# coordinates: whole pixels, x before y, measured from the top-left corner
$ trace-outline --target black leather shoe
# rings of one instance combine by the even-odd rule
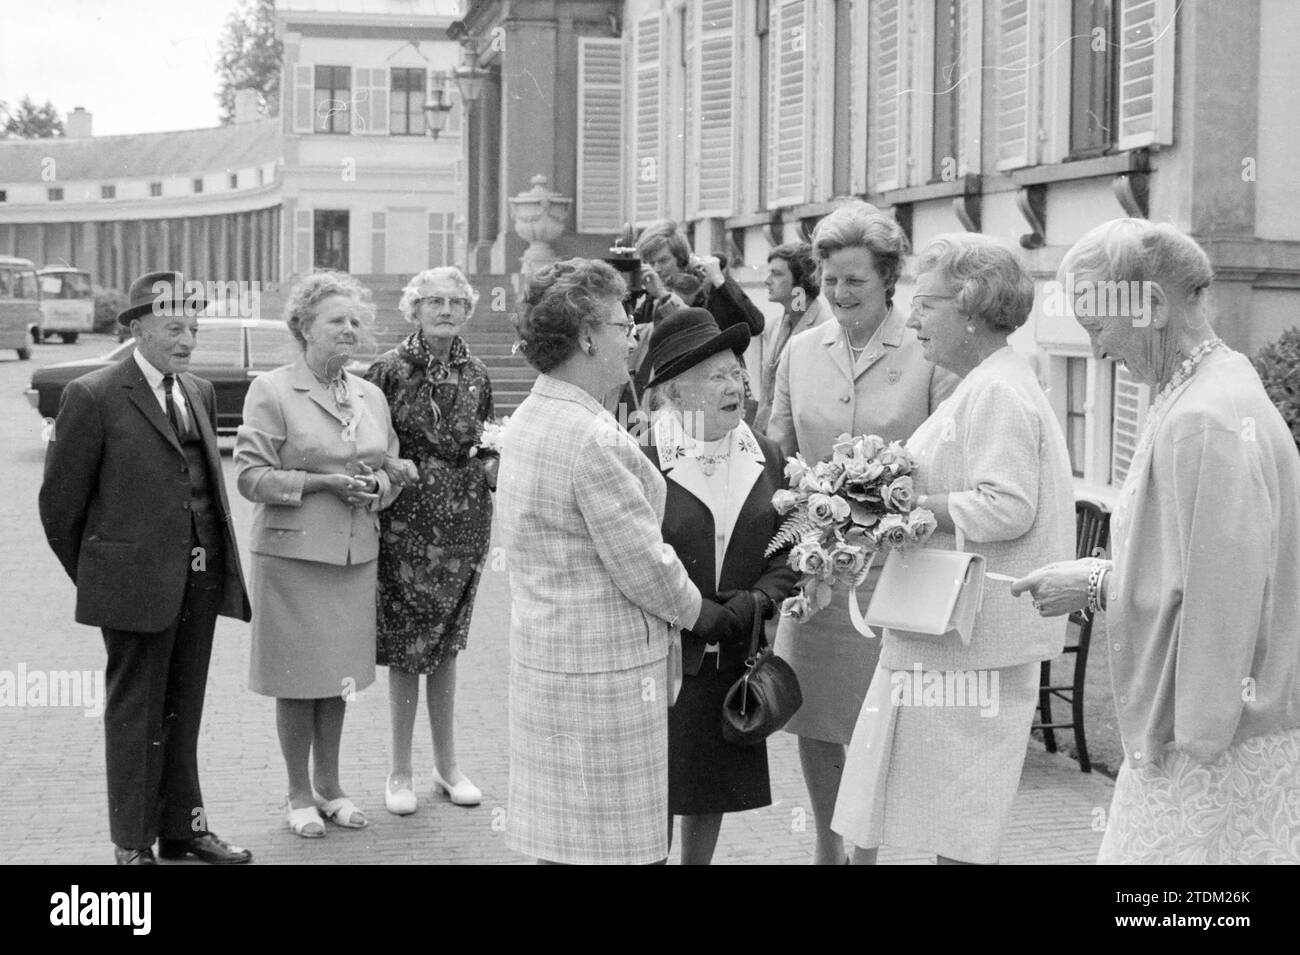
[[[148,847],[141,849],[125,848],[114,845],[114,852],[116,865],[158,865],[152,849]]]
[[[253,856],[250,851],[230,844],[209,832],[192,838],[183,840],[160,838],[158,843],[159,855],[165,859],[179,859],[190,853],[207,864],[222,865],[240,864],[250,862]]]

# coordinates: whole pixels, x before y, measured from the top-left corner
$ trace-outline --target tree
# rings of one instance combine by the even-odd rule
[[[16,111],[11,111],[5,103],[0,102],[0,138],[11,137],[25,139],[50,138],[65,135],[64,126],[58,111],[48,99],[43,105],[37,106],[30,96],[24,96]]]
[[[278,116],[281,78],[282,44],[275,36],[274,21],[274,0],[242,0],[241,5],[226,19],[219,45],[217,97],[220,103],[222,124],[233,124],[235,92],[242,89],[252,89],[258,93],[260,110],[267,116]]]

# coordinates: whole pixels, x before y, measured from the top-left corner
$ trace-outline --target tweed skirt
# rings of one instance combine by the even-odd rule
[[[912,849],[968,863],[996,864],[1021,775],[1038,694],[1040,663],[1032,662],[1016,666],[964,673],[876,670],[847,754],[831,828],[858,847],[873,848],[883,844]]]
[[[1170,751],[1157,761],[1133,768],[1126,760],[1119,772],[1105,834],[1097,860],[1098,864],[1188,865],[1223,864],[1300,864],[1300,729],[1248,739],[1230,747],[1214,764],[1201,764],[1186,753]]]
[[[798,678],[804,703],[784,728],[787,733],[845,745],[850,741],[880,654],[881,640],[864,638],[852,625],[848,607],[848,588],[836,587],[831,604],[807,621],[801,624],[786,616],[779,617],[774,651],[791,666]],[[871,597],[870,587],[862,587],[858,593],[864,610]]]
[[[252,553],[252,614],[249,688],[255,692],[276,698],[317,699],[340,696],[345,698],[368,687],[375,678],[377,560],[359,564],[341,565]]]
[[[666,662],[662,661],[621,671],[597,673],[562,673],[536,669],[511,660],[509,684],[510,768],[505,842],[510,849],[546,861],[569,864],[650,864],[668,857],[668,814]]]

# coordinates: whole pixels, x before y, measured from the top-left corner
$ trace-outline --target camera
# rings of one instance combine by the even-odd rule
[[[624,279],[627,287],[627,293],[623,301],[625,310],[629,316],[634,314],[644,293],[641,283],[642,260],[638,257],[635,246],[623,244],[623,240],[616,240],[609,250],[609,254],[601,260],[617,270]]]

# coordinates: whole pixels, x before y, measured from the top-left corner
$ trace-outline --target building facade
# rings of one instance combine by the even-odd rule
[[[464,260],[465,187],[461,179],[461,106],[453,105],[446,129],[435,139],[427,134],[423,108],[435,75],[456,65],[461,51],[445,34],[460,8],[459,0],[278,0],[276,26],[284,47],[280,117],[259,118],[251,96],[237,97],[235,124],[216,128],[108,137],[93,137],[89,112],[80,109],[70,114],[65,138],[0,142],[0,253],[89,269],[98,285],[123,289],[140,273],[167,266],[213,282],[246,281],[273,287],[315,267],[338,268],[368,277],[381,293],[420,269]]]
[[[1019,245],[1039,287],[1034,314],[1012,343],[1035,359],[1065,429],[1080,493],[1108,499],[1126,472],[1148,396],[1111,363],[1094,360],[1082,329],[1049,307],[1048,287],[1067,248],[1093,225],[1124,214],[1171,222],[1198,238],[1215,266],[1214,307],[1220,335],[1248,355],[1297,322],[1300,302],[1300,182],[1287,163],[1300,141],[1289,98],[1300,86],[1300,64],[1287,45],[1300,31],[1300,6],[1280,0],[877,0],[628,0],[621,2],[470,0],[464,20],[481,65],[492,71],[496,91],[470,123],[470,262],[502,271],[517,257],[504,201],[540,170],[576,201],[571,234],[554,243],[559,254],[595,254],[620,225],[673,217],[683,223],[698,252],[727,252],[756,303],[768,308],[759,279],[774,244],[807,235],[840,196],[858,195],[894,214],[918,249],[937,234],[971,229]],[[906,310],[914,277],[905,274],[897,301]]]

